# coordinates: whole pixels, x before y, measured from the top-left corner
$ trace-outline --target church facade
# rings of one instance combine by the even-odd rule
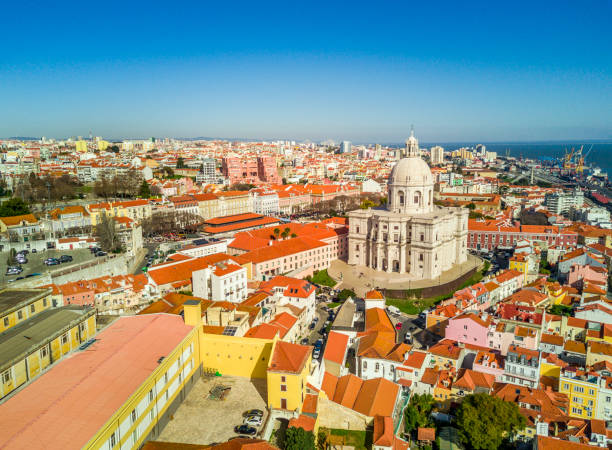
[[[434,180],[429,166],[420,158],[417,138],[411,133],[401,158],[393,168],[388,181],[388,197],[386,209],[355,210],[349,213],[349,264],[368,267],[383,272],[407,274],[414,279],[434,279],[457,264],[467,261],[467,227],[469,210],[465,208],[440,207],[433,204]]]

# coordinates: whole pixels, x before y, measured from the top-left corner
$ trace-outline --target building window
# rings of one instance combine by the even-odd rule
[[[22,320],[23,318],[23,311],[21,310],[19,310],[17,314],[18,320]]]
[[[63,345],[67,344],[68,340],[68,335],[67,333],[63,335],[62,334],[61,340],[61,344]]]
[[[153,393],[152,389],[151,389],[148,394],[149,402],[149,403],[153,401]]]
[[[9,325],[9,318],[7,317],[5,317],[3,321],[5,327],[8,327]]]
[[[113,432],[110,437],[109,442],[110,440],[110,447],[113,448],[116,444],[116,436],[114,432]]]
[[[40,357],[43,359],[47,357],[48,353],[48,349],[45,345],[45,347],[41,348],[40,353]]]
[[[133,425],[136,421],[136,412],[134,408],[131,412],[131,422]]]
[[[43,307],[46,307],[47,305],[47,299],[45,299],[47,298],[43,299]]]
[[[379,363],[376,363],[375,366],[375,371],[379,371],[379,367],[380,367]]]
[[[30,306],[31,313],[35,313],[35,305],[33,304],[31,305]]]
[[[11,379],[11,376],[10,369],[2,373],[2,380],[3,384],[4,384],[8,383]]]
[[[423,254],[419,254],[419,261],[424,261],[424,256]]]
[[[280,388],[281,392],[286,392],[287,390],[287,389],[286,385],[281,385]]]
[[[281,382],[284,383],[286,382],[286,376],[281,376]]]
[[[367,368],[367,362],[365,361],[363,361],[363,369],[366,370]]]

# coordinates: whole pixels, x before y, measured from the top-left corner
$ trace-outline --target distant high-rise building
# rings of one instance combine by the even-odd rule
[[[375,154],[374,159],[379,160],[381,159],[382,153],[382,147],[380,144],[376,144],[375,147]]]
[[[216,160],[213,158],[205,158],[201,160],[201,169],[196,176],[196,183],[217,183]]]
[[[266,182],[279,184],[282,181],[279,176],[276,162],[276,158],[272,156],[257,157],[258,172],[258,176],[262,182]]]
[[[485,156],[486,152],[486,146],[482,144],[477,144],[475,149],[475,153],[479,156]]]
[[[433,165],[442,164],[444,161],[444,148],[440,146],[435,146],[430,149],[430,156],[431,164]]]
[[[350,153],[352,149],[352,145],[350,141],[343,141],[340,145],[340,152],[343,153]]]

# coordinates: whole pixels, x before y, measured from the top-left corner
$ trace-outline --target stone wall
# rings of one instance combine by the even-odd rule
[[[373,422],[373,418],[364,415],[351,409],[345,407],[328,399],[323,396],[319,396],[319,423],[320,427],[336,429],[365,430]]]

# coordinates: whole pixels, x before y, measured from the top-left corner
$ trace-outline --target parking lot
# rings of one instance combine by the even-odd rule
[[[266,407],[267,389],[265,380],[251,380],[247,378],[224,376],[220,377],[204,378],[198,380],[184,401],[177,410],[173,418],[165,427],[157,440],[167,442],[177,442],[189,444],[208,444],[224,442],[235,436],[234,427],[241,424],[243,420],[242,415],[244,411],[251,409],[259,409],[264,411],[263,425],[267,417]],[[209,398],[209,391],[216,385],[222,385],[231,386],[231,390],[224,400],[213,400]],[[258,434],[264,426],[258,427]]]
[[[28,262],[21,265],[23,272],[19,274],[10,275],[6,276],[7,264],[7,260],[9,256],[9,252],[2,252],[0,255],[0,284],[10,283],[20,277],[24,277],[30,274],[43,274],[48,271],[66,267],[70,265],[86,262],[95,258],[88,249],[64,250],[58,250],[52,249],[50,250],[40,251],[36,253],[28,253],[27,258]],[[59,258],[62,255],[69,255],[73,257],[73,261],[58,265],[48,266],[44,264],[44,260],[51,257]]]

